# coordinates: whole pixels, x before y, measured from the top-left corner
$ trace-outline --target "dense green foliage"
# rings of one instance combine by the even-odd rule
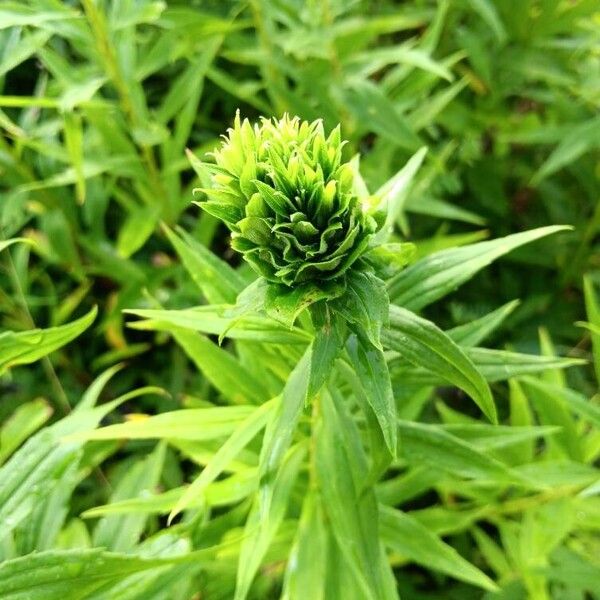
[[[597,393],[600,376],[600,10],[596,0],[322,1],[0,0],[0,598],[15,599],[389,599],[453,598],[582,600],[597,597],[600,586],[600,410]],[[286,113],[300,120],[259,121]]]

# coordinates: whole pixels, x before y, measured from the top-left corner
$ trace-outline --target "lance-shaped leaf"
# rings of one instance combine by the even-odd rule
[[[18,332],[7,331],[0,334],[0,375],[13,366],[28,364],[36,361],[70,342],[88,328],[96,318],[97,310],[94,306],[86,315],[77,320],[62,326],[45,329],[36,329],[28,331]]]
[[[381,333],[384,346],[396,351],[408,361],[415,365],[430,371],[464,390],[477,404],[488,418],[493,422],[497,421],[496,410],[489,386],[470,358],[440,329],[432,323],[403,308],[391,305],[390,310],[390,327]]]
[[[374,413],[390,453],[395,457],[397,450],[397,442],[396,407],[387,364],[382,350],[376,347],[363,335],[358,334],[350,338],[347,345],[348,353],[355,371],[365,394],[366,399]]]
[[[451,292],[467,281],[479,271],[498,258],[520,246],[551,234],[570,229],[568,226],[549,226],[511,235],[506,237],[439,252],[430,255],[407,268],[388,282],[388,291],[392,302],[412,310],[419,310]]]
[[[219,449],[209,461],[199,476],[190,486],[179,500],[169,515],[169,521],[197,498],[202,497],[208,487],[225,469],[228,465],[237,455],[265,426],[275,406],[271,400],[258,408],[239,425],[228,439]]]
[[[380,530],[386,545],[402,556],[427,568],[439,571],[452,577],[472,584],[487,590],[493,591],[498,588],[491,579],[480,570],[462,557],[455,549],[444,542],[416,519],[410,515],[391,508],[382,507]]]

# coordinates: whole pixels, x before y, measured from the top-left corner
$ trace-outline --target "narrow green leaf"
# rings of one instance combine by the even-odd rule
[[[205,336],[192,332],[177,329],[172,332],[175,339],[189,357],[216,389],[220,392],[234,404],[260,404],[268,398],[268,393],[263,383],[252,373],[239,362],[233,354],[219,347]]]
[[[364,480],[368,472],[368,465],[355,424],[346,410],[343,399],[324,392],[321,396],[321,417],[316,426],[316,464],[319,486],[327,502],[324,508],[331,524],[331,529],[346,562],[360,586],[364,598],[374,600],[386,597],[381,576],[381,552],[379,538],[372,532],[377,531],[378,511],[373,488],[363,489]]]
[[[388,320],[389,308],[389,301],[384,282],[370,273],[352,272],[347,276],[347,288],[342,297],[329,303],[333,310],[341,315],[349,324],[354,325],[353,329],[365,334],[375,347],[381,349],[380,335],[382,325]]]
[[[377,191],[373,196],[380,201],[380,207],[386,211],[386,220],[384,225],[374,238],[376,243],[382,243],[388,241],[393,232],[397,219],[402,211],[413,180],[423,161],[427,152],[427,148],[423,147],[413,155],[402,169],[382,186]]]
[[[207,299],[212,304],[220,304],[225,303],[234,304],[237,296],[247,284],[240,275],[226,263],[219,258],[203,245],[180,228],[177,234],[167,227],[163,226],[169,240],[175,249],[188,273]]]
[[[117,552],[130,552],[136,547],[143,533],[147,523],[148,515],[140,512],[132,514],[104,516],[94,528],[93,545]],[[154,451],[147,457],[138,461],[127,470],[114,489],[110,498],[111,502],[117,502],[136,497],[142,497],[152,492],[159,482],[165,459],[165,443],[159,443]]]
[[[529,481],[519,475],[502,462],[486,454],[471,443],[457,437],[441,426],[421,424],[413,422],[399,421],[399,430],[402,441],[402,453],[408,461],[417,466],[424,463],[433,468],[448,472],[463,477],[508,483],[508,482],[529,485]]]
[[[112,581],[117,582],[125,576],[176,563],[178,559],[145,559],[132,555],[111,553],[98,549],[78,550],[55,550],[37,553],[3,562],[0,566],[0,596],[5,600],[62,600],[66,598],[83,599],[101,586]]]
[[[261,507],[258,497],[246,522],[245,534],[240,551],[234,600],[245,600],[249,592],[251,584],[277,531],[286,515],[291,493],[306,454],[306,445],[299,445],[291,450],[283,462],[274,485],[273,496],[269,512],[265,515],[261,514]]]
[[[480,318],[447,331],[448,336],[456,343],[463,347],[470,347],[477,346],[500,326],[519,304],[519,300],[514,300],[509,302],[488,314]]]
[[[384,354],[362,335],[350,337],[347,346],[352,365],[364,390],[365,396],[375,415],[392,458],[396,456],[398,443],[396,419],[396,407],[389,373]]]
[[[592,281],[589,276],[584,276],[584,291],[586,312],[588,321],[596,328],[591,330],[592,347],[593,351],[594,367],[596,375],[596,379],[600,382],[600,331],[600,302],[594,289]]]
[[[97,310],[94,306],[84,317],[62,326],[45,329],[35,329],[30,331],[16,332],[7,331],[0,334],[0,375],[13,366],[28,364],[36,361],[70,342],[88,328],[96,318]]]
[[[582,461],[583,453],[575,421],[568,410],[569,406],[566,399],[570,394],[570,390],[551,385],[531,378],[523,378],[522,383],[525,392],[532,404],[542,424],[560,426],[563,431],[547,440],[548,444],[554,448],[558,447],[565,456],[577,461]],[[578,400],[578,394],[573,392],[573,396]]]
[[[380,529],[381,535],[385,545],[402,556],[428,569],[432,569],[490,591],[496,591],[497,587],[491,579],[476,567],[463,558],[453,547],[445,543],[417,520],[407,514],[389,507],[380,507],[381,516]]]
[[[511,235],[507,237],[434,253],[412,265],[391,279],[388,284],[388,291],[392,302],[411,310],[419,310],[451,292],[467,281],[479,271],[498,258],[520,246],[551,234],[571,229],[567,226],[549,226]]]
[[[304,499],[302,506],[302,511],[294,543],[291,549],[284,580],[283,600],[295,600],[301,598],[309,598],[313,600],[326,600],[325,584],[327,568],[326,558],[328,545],[326,524],[324,518],[323,509],[318,495],[313,490]]]
[[[17,448],[47,421],[52,414],[53,409],[44,398],[39,398],[20,406],[5,420],[0,429],[0,465],[13,453],[13,451]]]
[[[266,429],[260,456],[261,492],[261,501],[263,514],[267,513],[273,491],[273,481],[282,459],[291,444],[292,438],[302,411],[305,405],[310,384],[312,355],[312,344],[307,349],[288,377],[276,409]]]
[[[154,309],[128,310],[124,311],[146,320],[127,323],[130,327],[136,329],[147,330],[170,331],[171,325],[210,335],[216,335],[234,339],[242,339],[268,343],[283,344],[298,344],[310,341],[310,334],[296,327],[289,328],[275,320],[261,315],[251,314],[236,315],[235,311],[231,311],[229,305],[212,305],[178,310],[158,310]]]
[[[229,406],[210,408],[188,409],[166,412],[153,416],[140,418],[121,424],[111,425],[83,434],[82,438],[88,440],[134,439],[169,439],[208,440],[223,437],[231,434],[239,424],[249,417],[257,408],[250,406]]]
[[[405,359],[432,372],[459,387],[468,393],[489,419],[493,422],[497,422],[496,410],[489,386],[470,358],[441,330],[432,323],[405,309],[391,305],[390,310],[390,328],[383,331],[382,336],[385,346],[400,353]]]
[[[169,521],[189,506],[192,501],[203,496],[207,488],[224,470],[227,466],[238,454],[265,426],[276,406],[272,400],[264,404],[251,413],[244,421],[240,423],[227,440],[214,455],[200,474],[188,488],[172,510],[169,516]]]

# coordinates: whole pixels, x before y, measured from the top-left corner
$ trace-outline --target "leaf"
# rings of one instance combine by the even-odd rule
[[[508,426],[492,425],[473,423],[475,424],[448,424],[443,426],[443,430],[475,446],[480,450],[487,451],[494,449],[503,448],[521,444],[525,441],[533,440],[542,436],[553,435],[562,430],[557,426]]]
[[[233,354],[224,350],[204,336],[179,329],[172,332],[173,336],[189,357],[216,389],[220,392],[234,404],[261,404],[268,397],[268,393],[263,384],[257,377],[241,364]]]
[[[74,171],[76,196],[78,203],[83,204],[86,194],[86,185],[83,167],[84,162],[83,143],[83,132],[81,115],[74,111],[69,111],[64,113],[64,127],[65,143],[69,159]]]
[[[549,444],[558,444],[569,458],[579,461],[583,461],[583,450],[575,421],[570,413],[569,409],[574,410],[592,421],[596,426],[600,426],[600,409],[592,405],[574,391],[527,377],[522,380],[522,386],[527,396],[532,403],[542,424],[559,426],[563,429],[557,436],[553,436],[553,440],[549,440]]]
[[[585,364],[585,360],[557,357],[549,357],[498,350],[493,350],[482,348],[469,348],[465,351],[487,381],[492,382],[504,380],[514,377],[541,372],[551,369],[562,369]]]
[[[57,327],[45,329],[36,329],[28,331],[18,332],[7,331],[0,334],[0,375],[12,367],[31,363],[36,361],[68,343],[79,335],[91,325],[97,315],[97,310],[94,306],[85,316],[68,324]]]
[[[16,238],[12,238],[7,240],[0,241],[0,252],[14,244],[21,243],[29,244],[30,245],[34,245],[34,241],[32,239],[21,237]]]
[[[307,392],[306,403],[313,399],[330,377],[335,361],[343,348],[347,335],[343,321],[339,319],[336,313],[332,313],[326,305],[320,303],[312,307],[312,316],[314,325],[317,329],[312,345],[309,386]]]
[[[46,400],[42,398],[37,399],[19,406],[4,422],[0,430],[0,465],[13,453],[13,451],[17,448],[26,440],[48,420],[52,414],[53,410]]]
[[[372,345],[381,349],[380,335],[382,325],[387,322],[389,311],[389,301],[384,282],[370,273],[350,272],[347,277],[347,288],[342,297],[330,303],[331,308],[342,316],[348,323],[353,325],[352,329],[366,335]]]
[[[122,364],[117,364],[106,370],[97,377],[88,387],[77,404],[75,411],[78,412],[95,406],[101,393],[105,386],[115,373],[121,370],[125,366]]]
[[[374,237],[374,243],[377,244],[387,242],[393,232],[395,224],[403,208],[413,180],[423,161],[427,152],[427,148],[423,147],[413,155],[402,169],[375,192],[374,197],[379,200],[379,206],[386,211],[386,220],[384,225],[381,229]]]
[[[219,258],[207,248],[180,228],[177,234],[167,227],[163,226],[165,232],[191,277],[210,304],[235,303],[237,295],[244,289],[246,283],[242,277],[226,263]]]
[[[251,584],[263,560],[265,555],[286,515],[292,490],[306,455],[306,445],[298,445],[290,451],[283,463],[274,485],[273,496],[269,512],[265,515],[261,514],[260,500],[256,500],[246,522],[245,533],[240,550],[234,600],[245,600],[249,592]]]
[[[463,477],[508,483],[510,482],[528,486],[530,482],[525,478],[519,475],[502,462],[489,456],[472,444],[455,436],[449,431],[439,426],[422,424],[413,422],[399,421],[399,430],[402,441],[402,452],[408,461],[417,466],[425,464],[433,468],[448,472]]]
[[[174,563],[168,559],[143,559],[136,556],[106,552],[101,549],[89,549],[85,550],[58,550],[36,553],[0,563],[0,596],[5,600],[63,600],[67,598],[74,600],[81,600],[101,586],[110,581],[117,582],[127,575],[153,569]]]
[[[331,529],[346,562],[359,584],[364,598],[378,600],[385,597],[380,572],[381,552],[379,538],[372,533],[377,530],[378,518],[377,504],[372,488],[363,489],[364,479],[368,472],[368,465],[362,448],[358,431],[354,422],[346,412],[343,399],[325,392],[321,396],[321,416],[316,426],[316,466],[319,487],[327,503],[323,506],[329,519]]]
[[[357,335],[350,338],[347,345],[348,352],[352,364],[364,391],[366,399],[375,414],[387,446],[392,457],[396,457],[398,444],[396,418],[396,407],[389,373],[383,352],[362,335]]]
[[[160,216],[160,210],[158,206],[146,206],[136,207],[129,210],[126,218],[119,231],[116,245],[116,249],[119,256],[125,258],[129,258],[143,246],[154,232]]]
[[[383,331],[382,338],[385,346],[400,353],[404,358],[417,366],[423,367],[464,390],[476,403],[492,422],[497,422],[496,410],[489,386],[470,358],[441,330],[432,323],[402,308],[391,305],[390,310],[390,328]]]
[[[303,500],[302,510],[296,535],[287,564],[284,581],[284,591],[282,596],[283,600],[293,600],[304,597],[313,600],[325,600],[326,559],[328,539],[327,530],[319,496],[312,490]]]
[[[556,358],[556,353],[555,348],[548,330],[544,327],[540,327],[538,331],[541,354],[544,356],[551,358]],[[557,369],[550,369],[542,373],[542,378],[549,383],[555,384],[566,388],[566,380],[564,372],[559,368]]]
[[[106,404],[98,408],[74,412],[51,426],[43,429],[31,437],[27,441],[0,469],[0,530],[5,536],[22,523],[39,507],[44,507],[45,503],[55,490],[57,484],[68,469],[77,466],[80,458],[81,443],[73,442],[61,443],[61,438],[75,432],[82,434],[95,427],[100,420],[127,397]],[[60,523],[55,510],[52,517]]]
[[[489,0],[469,0],[469,3],[474,11],[476,11],[491,29],[500,43],[504,43],[507,38],[507,34],[503,24],[494,5],[494,3]]]
[[[209,335],[216,335],[234,339],[242,339],[275,344],[298,344],[310,341],[310,334],[296,327],[289,328],[275,320],[261,315],[251,314],[236,315],[234,310],[232,315],[228,305],[212,305],[187,309],[175,310],[156,310],[152,309],[132,310],[124,311],[146,320],[127,323],[129,327],[142,330],[170,331],[170,325],[199,332]]]
[[[463,347],[472,347],[478,345],[500,326],[519,304],[519,300],[514,300],[509,302],[488,314],[480,318],[447,331],[448,336],[457,344]]]
[[[259,466],[261,481],[261,506],[262,514],[267,514],[273,492],[273,481],[282,459],[291,444],[293,435],[307,398],[308,391],[311,386],[310,380],[311,376],[312,344],[307,349],[288,377],[276,409],[266,429],[260,456]]]
[[[159,443],[150,455],[132,465],[124,474],[112,492],[110,499],[112,503],[136,497],[143,497],[153,490],[159,483],[164,464],[166,447],[163,443]],[[143,513],[134,513],[127,515],[113,515],[104,517],[99,521],[94,530],[93,541],[94,546],[101,547],[117,552],[128,552],[133,551],[138,543],[147,523],[147,515]]]
[[[266,290],[265,303],[265,308],[268,316],[282,323],[291,329],[299,315],[306,309],[320,300],[331,300],[341,295],[344,290],[340,284],[329,283],[319,287],[311,283],[307,283],[291,288],[283,285],[269,284]]]
[[[596,118],[585,121],[572,129],[560,142],[547,159],[537,171],[532,178],[532,183],[535,187],[545,178],[575,161],[579,157],[593,148],[597,148],[599,144],[598,140],[600,136],[600,118]]]
[[[381,506],[380,511],[381,518],[380,527],[380,534],[386,546],[408,559],[428,569],[439,571],[451,577],[490,591],[496,591],[497,587],[491,579],[481,571],[462,557],[455,549],[444,542],[413,517],[408,514],[392,508]]]
[[[588,320],[596,329],[600,329],[600,303],[594,289],[590,275],[584,276],[583,284],[586,310]],[[591,330],[590,337],[591,335],[593,353],[594,367],[597,381],[600,381],[600,332],[596,330]]]
[[[506,237],[434,253],[410,266],[388,282],[388,293],[392,302],[410,310],[419,310],[451,292],[467,281],[479,271],[498,258],[520,246],[556,232],[568,230],[569,226],[549,226],[511,235]]]
[[[486,381],[491,383],[525,375],[543,372],[548,369],[565,368],[586,363],[580,359],[560,358],[551,358],[542,356],[479,348],[465,348],[464,352],[469,358]],[[396,364],[392,362],[389,366],[393,380],[401,379],[406,383],[425,385],[439,385],[444,378],[441,374],[437,375],[432,371],[426,371],[428,367],[422,368],[413,368],[401,363]],[[394,356],[389,357],[393,360]]]
[[[257,468],[251,467],[223,479],[214,482],[207,486],[203,497],[197,496],[188,503],[188,508],[199,508],[207,505],[216,507],[239,503],[256,491],[258,482]],[[122,500],[99,506],[86,510],[81,516],[85,518],[96,518],[108,515],[116,515],[132,513],[155,514],[168,515],[185,493],[188,488],[183,486],[171,489],[163,493],[146,495],[141,497]]]
[[[224,470],[228,465],[238,454],[265,426],[276,405],[270,400],[255,410],[241,423],[237,427],[231,435],[212,457],[200,474],[188,488],[172,510],[169,516],[169,522],[178,514],[184,510],[195,498],[203,496],[207,488]]]
[[[249,417],[257,408],[250,406],[228,406],[224,407],[189,409],[184,409],[136,419],[122,424],[111,425],[83,434],[76,434],[76,436],[86,440],[139,439],[164,439],[209,440],[227,436],[231,434],[239,424]]]

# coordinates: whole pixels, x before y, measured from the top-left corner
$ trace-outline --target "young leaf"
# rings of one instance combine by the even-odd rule
[[[397,455],[397,442],[396,407],[389,372],[383,352],[372,344],[365,336],[359,334],[351,337],[348,342],[347,347],[352,364],[364,391],[365,396],[375,415],[384,437],[387,446],[393,458]]]
[[[48,420],[52,414],[52,408],[44,398],[39,398],[20,406],[7,418],[0,429],[0,466],[11,454],[17,448]]]
[[[167,236],[191,277],[210,304],[234,303],[238,294],[245,288],[246,282],[240,275],[225,262],[219,258],[203,245],[180,228],[177,234],[164,225],[164,230]]]
[[[374,242],[378,244],[388,241],[393,232],[395,224],[402,210],[413,180],[427,153],[427,148],[423,147],[415,153],[401,170],[382,186],[381,186],[373,196],[380,201],[380,207],[386,211],[386,220],[384,225],[380,231],[374,236]]]
[[[522,477],[498,460],[489,456],[472,444],[455,436],[440,426],[399,421],[399,429],[402,442],[402,452],[408,461],[418,466],[424,463],[433,468],[445,471],[459,476],[492,481],[507,482],[529,485],[529,481]]]
[[[349,324],[353,325],[352,329],[366,335],[370,343],[381,350],[380,334],[382,325],[387,322],[389,311],[389,301],[384,282],[368,272],[357,272],[347,275],[347,289],[342,297],[330,303],[333,310],[341,315]]]

